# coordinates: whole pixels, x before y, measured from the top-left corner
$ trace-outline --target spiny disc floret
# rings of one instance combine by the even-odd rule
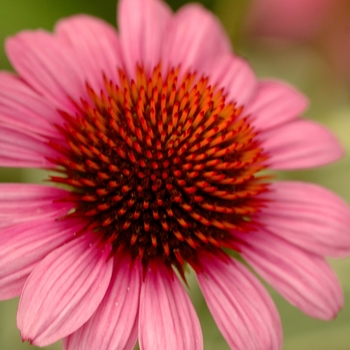
[[[50,144],[62,154],[52,161],[66,174],[62,177],[52,176],[53,181],[72,186],[70,200],[75,202],[75,211],[69,216],[79,216],[86,221],[85,231],[92,230],[105,242],[111,243],[113,254],[120,249],[128,249],[134,259],[140,259],[145,267],[150,262],[160,259],[167,265],[174,265],[181,269],[185,260],[196,268],[198,255],[203,251],[215,254],[223,247],[234,248],[234,241],[230,231],[250,229],[252,215],[258,210],[261,204],[256,196],[266,190],[266,185],[254,175],[263,168],[264,156],[257,140],[255,132],[243,114],[243,109],[234,103],[225,101],[224,91],[210,85],[207,78],[190,72],[181,75],[180,69],[171,69],[167,74],[163,74],[159,64],[148,77],[142,67],[137,67],[135,80],[128,79],[122,70],[118,70],[117,82],[104,78],[104,86],[99,95],[87,84],[90,101],[81,100],[79,104],[79,111],[76,115],[60,112],[65,121],[64,126],[58,126],[66,141],[66,146]]]

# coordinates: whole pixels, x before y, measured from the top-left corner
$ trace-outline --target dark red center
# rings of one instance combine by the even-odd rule
[[[53,181],[69,185],[72,191],[70,198],[75,204],[75,211],[69,215],[80,216],[86,223],[85,231],[94,231],[102,241],[111,243],[113,255],[121,249],[128,249],[133,259],[140,259],[145,267],[149,262],[161,259],[167,266],[175,266],[181,271],[185,260],[196,268],[200,252],[219,253],[223,247],[234,248],[235,244],[232,231],[249,231],[253,215],[262,205],[257,195],[267,189],[267,185],[255,174],[264,167],[265,156],[257,140],[256,135],[242,107],[225,100],[225,92],[210,84],[207,78],[190,72],[179,78],[179,69],[173,69],[163,76],[159,65],[149,77],[142,68],[138,67],[135,80],[129,80],[123,71],[119,70],[117,82],[105,78],[103,92],[96,93],[87,85],[90,101],[82,101],[77,116],[61,112],[66,124],[58,128],[66,141],[66,147],[50,144],[63,155],[52,161],[64,172],[64,177],[52,176]]]

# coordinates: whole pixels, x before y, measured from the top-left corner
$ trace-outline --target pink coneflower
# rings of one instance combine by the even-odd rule
[[[301,1],[279,0],[254,0],[249,3],[246,24],[248,31],[256,36],[283,39],[281,40],[302,41],[311,39],[323,30],[329,16],[333,11],[339,0],[305,0]]]
[[[247,63],[233,54],[229,42],[216,18],[198,5],[187,5],[175,14],[159,0],[120,0],[119,5],[119,33],[102,21],[86,16],[76,16],[59,22],[53,35],[44,31],[24,32],[8,40],[6,46],[8,56],[17,74],[2,72],[0,78],[0,165],[49,169],[50,179],[57,187],[22,184],[2,184],[0,192],[1,226],[0,243],[0,294],[2,299],[20,296],[17,322],[23,339],[42,347],[63,338],[63,349],[78,350],[132,349],[138,339],[141,349],[203,349],[199,320],[182,283],[188,265],[194,269],[209,308],[220,330],[232,349],[281,349],[282,333],[277,310],[263,286],[242,262],[229,256],[229,251],[239,255],[290,302],[311,316],[326,319],[333,318],[342,306],[342,292],[337,279],[325,260],[325,256],[346,256],[350,250],[350,211],[344,202],[332,193],[315,185],[296,182],[274,182],[268,169],[292,169],[318,166],[338,159],[342,152],[335,138],[321,126],[298,117],[306,108],[306,99],[291,87],[276,81],[258,81]]]

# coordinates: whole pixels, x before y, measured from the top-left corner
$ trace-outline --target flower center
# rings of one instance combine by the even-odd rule
[[[111,243],[113,255],[120,249],[128,249],[133,259],[140,259],[145,267],[152,261],[161,259],[167,266],[175,266],[181,271],[185,260],[197,269],[199,265],[198,258],[201,252],[220,253],[223,247],[234,249],[235,245],[233,231],[249,230],[253,224],[252,215],[263,205],[257,195],[267,190],[267,185],[255,174],[263,168],[266,157],[263,153],[248,117],[243,115],[243,108],[225,100],[225,92],[209,84],[208,78],[189,72],[181,78],[178,69],[171,69],[164,77],[158,65],[149,77],[142,68],[137,67],[135,80],[129,80],[123,71],[119,70],[118,84],[104,77],[104,90],[98,94],[87,84],[90,101],[82,100],[77,115],[61,112],[66,124],[58,128],[66,141],[65,145],[50,144],[63,155],[52,160],[66,175],[50,177],[53,181],[69,185],[72,189],[69,199],[75,203],[75,211],[67,216],[78,216],[87,222],[83,233],[91,229],[102,241]]]

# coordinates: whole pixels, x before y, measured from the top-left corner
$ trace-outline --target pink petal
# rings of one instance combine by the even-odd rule
[[[250,66],[245,60],[230,54],[225,54],[217,57],[204,68],[204,73],[210,76],[210,84],[214,85],[215,84],[220,88],[224,88],[224,93],[227,94],[226,101],[229,102],[236,102],[240,106],[245,105],[250,99],[258,85],[255,75]]]
[[[109,79],[116,80],[117,68],[122,66],[120,55],[120,45],[116,30],[107,23],[99,19],[85,15],[80,15],[59,21],[55,29],[59,39],[73,50],[75,59],[86,72],[86,80],[98,93],[103,86],[103,71]]]
[[[64,215],[72,208],[72,204],[70,203],[58,200],[67,196],[68,192],[64,190],[47,186],[27,184],[0,184],[0,228],[28,221],[38,221],[49,217],[56,219]]]
[[[130,76],[135,76],[135,72],[136,64],[143,65],[148,73],[160,62],[161,54],[161,48],[167,33],[166,28],[171,17],[171,10],[164,2],[156,0],[120,0],[118,10],[118,22],[120,30],[120,38],[124,60],[125,64]]]
[[[23,129],[29,131],[34,134],[38,134],[48,137],[54,138],[58,137],[58,132],[53,125],[54,123],[58,123],[61,118],[55,109],[41,96],[36,93],[19,78],[11,74],[3,72],[0,72],[0,122],[6,125],[13,126],[19,130]]]
[[[47,145],[47,139],[39,135],[34,134],[24,128],[18,128],[14,125],[1,125],[0,132],[0,165],[8,167],[22,167],[45,168],[52,167],[52,163],[47,160],[46,157],[53,157],[57,154],[52,148]]]
[[[244,242],[240,245],[242,257],[269,283],[285,298],[292,304],[297,307],[310,316],[322,319],[333,319],[343,304],[343,297],[341,287],[335,275],[327,263],[322,257],[308,252],[274,235],[267,231],[259,231],[242,234],[235,234]]]
[[[298,120],[261,133],[262,145],[270,156],[269,165],[272,169],[294,169],[309,168],[327,164],[339,159],[343,155],[343,151],[337,139],[324,127],[314,122],[302,120]]]
[[[170,350],[198,350],[203,349],[202,335],[199,321],[192,304],[184,288],[176,276],[172,280],[168,272],[165,267],[160,265],[156,272],[151,269],[147,270],[147,275],[141,289],[139,327],[139,342],[141,350],[151,350],[155,349]]]
[[[231,349],[250,350],[281,349],[282,343],[282,331],[279,316],[275,306],[273,302],[265,289],[246,267],[237,261],[230,259],[225,263],[219,260],[206,260],[206,271],[202,274],[197,275],[200,286],[209,308],[221,332],[228,343]]]
[[[113,259],[107,260],[110,248],[99,248],[86,234],[62,246],[51,253],[36,267],[28,279],[21,296],[17,318],[17,325],[21,332],[22,339],[39,346],[45,346],[67,336],[83,325],[94,313],[104,296],[111,278],[113,267]]]
[[[207,62],[211,62],[213,58],[231,52],[231,46],[230,41],[220,23],[218,19],[198,4],[189,4],[182,7],[174,16],[168,28],[167,36],[164,45],[162,62],[164,63],[165,68],[168,68],[180,65],[183,70],[190,70],[195,71],[203,67]]]
[[[271,185],[271,192],[266,193],[262,197],[268,200],[267,205],[263,210],[259,219],[269,231],[282,238],[298,246],[315,254],[325,256],[340,257],[344,257],[350,254],[350,235],[349,231],[350,223],[350,208],[341,198],[329,191],[316,185],[297,182],[278,182]]]
[[[79,101],[80,97],[87,98],[87,94],[85,86],[85,77],[86,73],[77,60],[73,50],[53,36],[46,32],[39,30],[30,32],[29,31],[20,33],[6,41],[6,52],[12,64],[21,77],[56,107],[66,110],[70,110],[74,108],[70,98]]]
[[[130,258],[125,255],[120,255],[116,257],[114,269],[110,284],[104,298],[94,314],[81,328],[63,340],[63,346],[65,350],[72,350],[101,349],[105,350],[124,349],[133,349],[137,339],[137,327],[140,289],[142,281],[142,268],[137,262],[131,270],[130,265]]]
[[[265,130],[273,128],[279,125],[284,124],[297,118],[300,114],[304,112],[308,105],[308,101],[306,97],[294,88],[281,82],[267,80],[259,82],[255,97],[248,105],[244,112],[253,116],[253,125],[259,130]]]
[[[53,218],[45,218],[47,219],[34,220],[15,225],[1,230],[0,239],[0,300],[9,299],[20,295],[24,285],[29,276],[35,268],[45,256],[68,241],[73,239],[76,232],[82,227],[80,223],[69,221],[57,221]]]

